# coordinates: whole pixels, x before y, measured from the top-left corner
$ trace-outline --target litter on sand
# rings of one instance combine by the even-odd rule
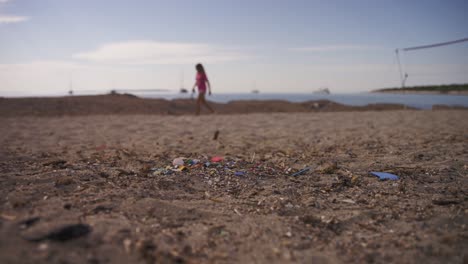
[[[178,157],[180,158],[175,158],[172,163],[174,166],[183,166],[184,164],[184,158],[182,157]]]
[[[398,180],[399,178],[398,176],[390,173],[382,172],[369,172],[373,175],[377,177],[381,180]]]
[[[235,171],[235,176],[244,176],[245,174],[245,172],[241,171],[237,171],[236,173]]]
[[[211,162],[220,162],[224,160],[224,158],[219,156],[215,156],[211,158]]]
[[[176,170],[181,171],[188,171],[188,168],[185,166],[178,166],[180,167]]]
[[[310,170],[311,168],[309,167],[307,167],[291,175],[292,176],[294,177],[302,174]]]
[[[188,165],[195,165],[199,163],[201,161],[197,159],[189,159],[187,162]]]

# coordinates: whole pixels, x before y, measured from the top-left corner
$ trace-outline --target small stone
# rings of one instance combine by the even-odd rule
[[[355,204],[356,202],[350,199],[344,199],[340,201],[342,202],[351,204]]]
[[[55,182],[55,187],[60,187],[68,185],[75,183],[74,182],[73,178],[69,176],[66,176],[58,178]]]
[[[131,239],[127,238],[125,239],[124,239],[123,243],[125,251],[128,253],[130,253],[131,249],[132,242]]]
[[[47,243],[41,243],[40,245],[39,243],[38,250],[43,251],[49,250],[48,249],[49,247]]]
[[[275,254],[279,254],[281,251],[277,248],[272,248],[272,250],[274,253]]]

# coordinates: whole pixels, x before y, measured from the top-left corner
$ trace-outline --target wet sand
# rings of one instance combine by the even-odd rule
[[[2,114],[0,130],[0,263],[364,263],[465,263],[468,259],[468,175],[468,110],[417,111],[394,111],[225,114],[196,116],[188,115],[113,114],[109,113],[72,115],[50,114],[44,115]],[[201,160],[197,165],[187,165],[187,170],[170,173],[167,168],[177,156]],[[59,235],[55,231],[64,226],[82,224],[90,228],[90,233],[70,232]],[[398,181],[378,181],[369,171],[385,171],[401,176]],[[222,156],[224,161],[206,167],[201,165],[214,156]],[[305,167],[312,168],[298,176],[290,176]],[[217,140],[213,140],[215,131],[220,131]]]

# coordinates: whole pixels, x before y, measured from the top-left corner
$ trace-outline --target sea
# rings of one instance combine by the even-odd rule
[[[238,100],[283,100],[293,102],[300,102],[320,100],[324,99],[345,105],[358,106],[364,106],[370,104],[386,103],[406,105],[407,106],[420,109],[431,109],[433,105],[440,105],[468,107],[468,95],[432,94],[405,94],[377,93],[362,92],[358,93],[336,93],[328,94],[306,93],[215,93],[210,96],[207,96],[207,100],[220,103],[225,103]],[[173,91],[151,91],[129,90],[119,90],[118,93],[129,93],[144,98],[161,98],[169,100],[183,98],[194,98],[198,94],[171,92]],[[65,96],[65,94],[10,94],[6,97],[54,97]],[[92,95],[103,94],[103,91],[93,91],[75,91],[75,95]]]
[[[210,96],[207,96],[207,100],[215,102],[224,103],[237,100],[284,100],[292,102],[301,102],[319,100],[323,99],[346,105],[357,106],[364,106],[370,104],[385,103],[400,104],[420,109],[431,109],[433,105],[461,106],[468,107],[468,95],[450,95],[428,94],[401,94],[379,93],[326,94],[302,93],[215,93]],[[145,98],[162,98],[170,100],[181,98],[190,98],[195,97],[198,95],[189,93],[184,94],[180,93],[165,93],[157,92],[158,93],[145,92],[141,93],[135,92],[132,94]]]

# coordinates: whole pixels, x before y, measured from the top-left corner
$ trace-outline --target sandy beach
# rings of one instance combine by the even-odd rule
[[[150,115],[158,114],[161,115],[186,115],[195,113],[195,99],[175,99],[173,100],[141,98],[130,94],[116,94],[112,95],[80,96],[37,98],[0,98],[0,116],[8,117],[27,116],[71,116],[94,115],[109,115],[113,114],[124,115],[133,115],[137,114]],[[218,114],[237,114],[260,113],[283,112],[287,113],[308,112],[364,111],[401,110],[410,108],[403,105],[397,104],[374,104],[363,106],[353,106],[345,105],[326,100],[310,101],[298,103],[291,102],[284,100],[239,100],[226,103],[220,103],[210,102]],[[205,109],[202,109],[202,114],[209,112]]]
[[[466,263],[468,259],[468,110],[447,110],[431,111],[384,109],[321,111],[326,103],[312,106],[313,111],[289,111],[297,113],[236,113],[221,109],[217,115],[187,116],[192,108],[168,115],[165,107],[159,114],[151,114],[144,103],[133,107],[139,111],[115,113],[64,107],[68,111],[34,108],[27,111],[17,101],[15,111],[2,99],[0,125],[0,263],[384,263]],[[390,172],[399,176],[397,181],[379,181],[370,171]],[[172,161],[179,157],[185,157],[185,168],[174,168]],[[290,175],[307,167],[311,168],[296,177]],[[222,157],[223,161],[206,163],[216,156]],[[238,109],[249,109],[244,103]],[[263,112],[269,112],[271,104]]]

